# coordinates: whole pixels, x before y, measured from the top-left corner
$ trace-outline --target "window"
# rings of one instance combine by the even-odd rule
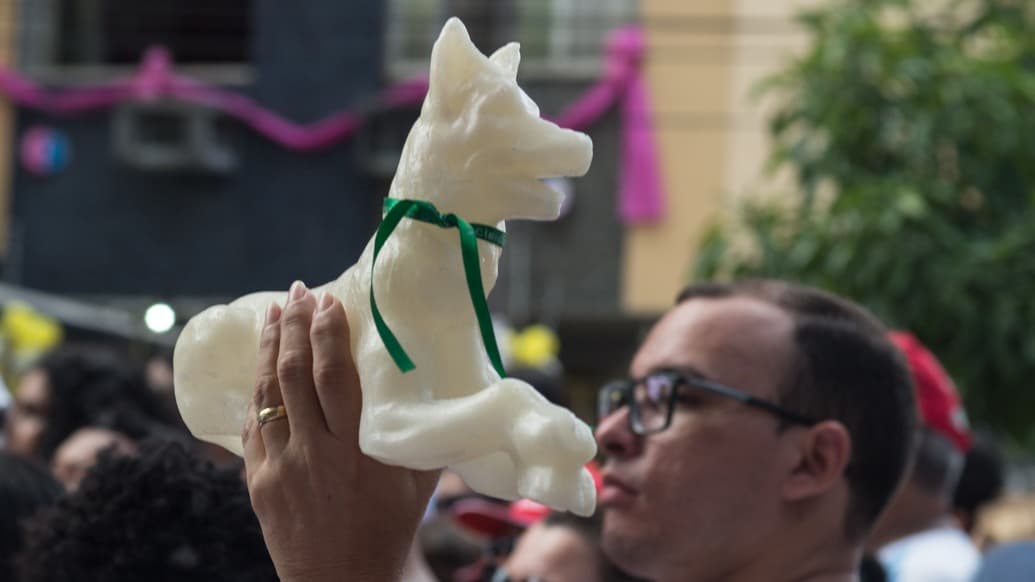
[[[249,61],[253,23],[253,0],[22,0],[22,42],[23,64],[30,67],[120,65],[132,65],[138,63],[148,47],[161,44],[169,48],[178,63],[201,65],[232,63],[239,64]]]
[[[475,43],[486,53],[513,39],[522,43],[523,71],[546,74],[577,74],[594,75],[599,72],[602,52],[608,33],[614,28],[635,21],[640,3],[636,0],[496,0],[490,3],[479,0],[390,0],[388,4],[387,63],[389,74],[394,77],[405,77],[425,70],[431,46],[447,16],[456,15],[465,21]]]

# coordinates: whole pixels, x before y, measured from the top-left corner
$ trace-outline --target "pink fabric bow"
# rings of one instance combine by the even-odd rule
[[[581,130],[587,128],[617,103],[620,107],[621,139],[621,160],[619,165],[618,216],[626,224],[641,224],[653,222],[661,218],[665,208],[663,191],[655,147],[651,106],[643,71],[645,40],[639,27],[627,26],[615,30],[609,38],[604,78],[560,114],[555,120],[560,126]]]

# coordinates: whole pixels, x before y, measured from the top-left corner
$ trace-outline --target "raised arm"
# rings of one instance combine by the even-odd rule
[[[357,444],[362,399],[360,383],[350,351],[348,322],[342,304],[333,296],[316,297],[300,283],[294,284],[284,308],[271,304],[261,338],[255,396],[244,431],[248,489],[269,550],[282,582],[363,581],[387,581],[399,579],[421,517],[437,480],[438,471],[422,472],[384,465],[364,455]]]

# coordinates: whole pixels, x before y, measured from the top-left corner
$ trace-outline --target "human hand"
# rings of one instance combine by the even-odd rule
[[[358,442],[361,402],[360,382],[350,350],[348,321],[342,304],[329,293],[318,300],[298,281],[292,287],[284,310],[275,304],[269,307],[260,340],[257,388],[243,433],[248,487],[272,559],[283,582],[336,580],[383,581],[398,580],[417,527],[439,476],[437,471],[423,472],[385,465],[361,453]],[[256,411],[283,404],[288,416],[258,426]]]

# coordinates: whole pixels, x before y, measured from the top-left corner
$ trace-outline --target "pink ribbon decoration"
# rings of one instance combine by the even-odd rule
[[[163,46],[147,50],[139,68],[129,77],[90,87],[50,90],[11,70],[0,67],[0,91],[16,105],[58,115],[66,115],[108,108],[123,102],[170,98],[215,109],[238,120],[258,133],[290,150],[302,152],[324,149],[353,136],[363,123],[364,115],[352,110],[342,110],[311,124],[298,124],[240,94],[215,87],[173,72],[171,54]],[[645,223],[659,219],[665,209],[653,138],[650,103],[642,73],[645,44],[641,31],[635,25],[614,30],[608,42],[604,76],[553,120],[560,126],[580,130],[588,128],[613,106],[620,105],[622,150],[619,177],[619,216],[625,224]],[[413,106],[423,101],[428,89],[427,78],[417,78],[393,85],[381,91],[373,103],[382,109]]]
[[[608,41],[604,77],[553,120],[560,126],[580,130],[586,129],[617,103],[620,107],[621,141],[618,188],[618,215],[624,224],[630,225],[651,223],[661,218],[665,209],[663,190],[655,146],[651,105],[642,69],[646,43],[640,28],[632,25],[613,30]]]
[[[297,151],[312,151],[326,148],[352,136],[361,124],[362,118],[352,111],[345,110],[308,125],[297,124],[258,104],[244,95],[210,86],[193,79],[173,73],[171,56],[164,47],[155,47],[147,51],[137,72],[130,77],[91,87],[49,91],[13,71],[0,68],[0,89],[14,104],[58,115],[65,115],[109,108],[123,102],[171,98],[215,109],[238,120],[258,133],[289,149]]]

